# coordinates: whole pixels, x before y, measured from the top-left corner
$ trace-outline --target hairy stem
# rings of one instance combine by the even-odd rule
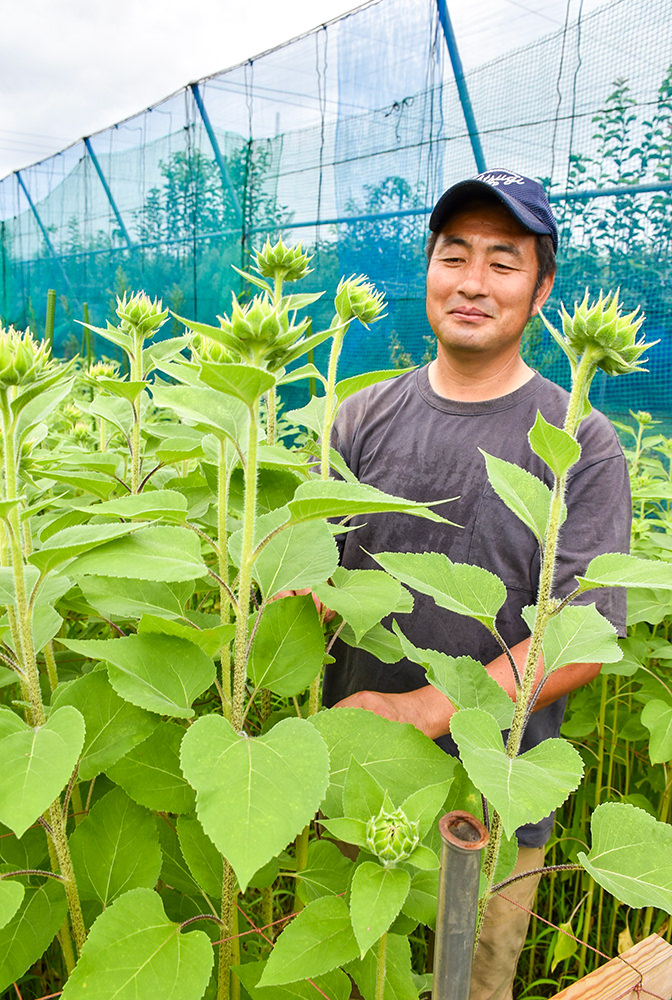
[[[233,686],[232,723],[234,730],[240,731],[243,719],[247,652],[247,641],[250,606],[251,572],[253,559],[256,510],[258,428],[256,412],[252,411],[250,417],[245,473],[245,483],[242,548],[236,621]]]

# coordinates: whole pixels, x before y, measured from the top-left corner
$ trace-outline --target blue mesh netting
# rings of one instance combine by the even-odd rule
[[[3,321],[43,330],[47,288],[58,290],[56,350],[63,355],[77,350],[85,303],[92,322],[102,325],[112,313],[116,293],[143,288],[181,314],[211,322],[226,309],[239,279],[229,264],[242,265],[267,236],[302,242],[315,254],[312,286],[332,291],[340,275],[364,272],[387,294],[387,318],[370,331],[350,332],[342,374],[423,360],[433,343],[424,312],[424,247],[429,209],[446,185],[476,172],[475,154],[439,14],[439,0],[380,0],[279,48],[187,88],[150,109],[0,181],[0,315]],[[461,12],[457,38],[469,42],[465,77],[485,164],[506,166],[543,180],[550,189],[561,232],[558,279],[547,313],[551,318],[560,299],[570,303],[589,288],[619,288],[626,305],[644,305],[647,339],[661,339],[650,353],[650,373],[634,378],[596,381],[593,397],[610,414],[645,408],[670,420],[672,350],[672,0],[614,0],[571,21],[565,0],[543,5],[557,17],[551,33],[526,32],[535,11],[519,12],[521,48],[503,52],[497,24],[486,25],[477,0],[472,0],[470,20]],[[560,382],[567,382],[566,363],[537,320],[528,332],[525,349],[531,363]],[[318,319],[329,320],[329,301],[318,307]],[[478,34],[478,45],[468,33],[469,23]]]

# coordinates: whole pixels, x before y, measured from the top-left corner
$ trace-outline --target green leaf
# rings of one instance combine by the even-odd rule
[[[404,654],[407,658],[423,666],[429,683],[448,697],[456,709],[479,708],[491,714],[496,720],[501,730],[509,729],[513,716],[514,704],[504,690],[488,673],[484,665],[468,656],[452,657],[439,651],[420,649],[411,644],[395,623],[393,627],[401,642]]]
[[[88,409],[91,414],[110,423],[128,437],[130,433],[133,420],[133,410],[127,400],[106,395],[99,392],[90,403]]]
[[[411,879],[408,872],[400,868],[385,868],[378,864],[366,861],[356,867],[351,888],[350,911],[352,926],[362,956],[389,928],[401,910],[410,888]]]
[[[131,798],[141,805],[156,811],[178,814],[194,811],[195,799],[193,790],[185,780],[180,767],[179,758],[180,745],[185,732],[184,728],[174,723],[162,721],[145,741],[135,746],[106,771],[111,780],[120,785]]]
[[[627,601],[627,626],[641,622],[645,622],[655,625],[667,618],[670,613],[670,598],[666,591],[641,588],[629,590]]]
[[[551,503],[552,493],[548,486],[525,469],[479,450],[485,458],[488,478],[492,487],[499,497],[506,505],[533,533],[541,546],[545,538]]]
[[[248,663],[248,674],[258,688],[264,687],[282,696],[292,696],[304,691],[318,674],[322,665],[325,647],[325,638],[316,608],[311,596],[299,597],[290,597],[275,601],[266,606],[254,638]]]
[[[580,782],[584,766],[579,754],[567,741],[560,739],[548,739],[513,760],[507,756],[503,745],[501,733],[492,715],[477,709],[465,709],[454,715],[451,721],[451,733],[460,750],[460,758],[470,778],[500,815],[505,834],[508,838],[523,824],[537,822],[561,805]]]
[[[271,597],[281,591],[311,587],[328,579],[338,567],[338,548],[329,527],[322,520],[312,523],[295,525],[279,532],[261,549],[253,565],[252,572],[261,589],[264,598]]]
[[[576,952],[578,948],[578,941],[575,934],[570,920],[559,924],[555,936],[550,967],[550,971],[554,972],[558,964],[572,957]]]
[[[650,731],[649,750],[649,755],[652,764],[669,762],[672,758],[672,705],[659,699],[655,699],[645,704],[641,715],[642,724]]]
[[[104,391],[126,400],[131,404],[135,404],[143,391],[150,383],[146,381],[135,381],[121,380],[101,377],[96,380],[98,385]]]
[[[0,773],[0,820],[20,838],[58,796],[71,776],[84,741],[85,729],[83,718],[77,710],[67,705],[54,711],[43,726],[34,728],[24,725],[21,731],[13,733],[0,740],[0,758],[2,762]]]
[[[104,670],[86,674],[71,682],[59,684],[52,698],[52,708],[70,705],[79,711],[85,722],[86,735],[81,755],[78,774],[82,780],[89,780],[112,765],[137,744],[146,739],[157,726],[156,716],[122,699],[113,689]]]
[[[427,835],[433,827],[437,816],[442,809],[450,791],[452,780],[448,780],[439,783],[426,785],[419,788],[408,796],[402,803],[401,807],[409,820],[418,823],[418,829],[421,840]]]
[[[366,484],[335,481],[311,480],[300,485],[288,506],[294,523],[322,518],[333,517],[345,518],[357,514],[368,514],[378,512],[398,512],[418,515],[434,521],[446,524],[451,523],[423,504],[388,494]],[[434,501],[440,503],[446,501]]]
[[[313,817],[320,805],[328,784],[329,759],[324,741],[308,721],[295,718],[284,719],[264,735],[253,739],[235,732],[228,721],[219,715],[202,716],[191,726],[182,742],[182,768],[187,779],[197,792],[197,813],[205,831],[232,866],[243,892],[254,873],[286,846]]]
[[[293,424],[306,427],[313,432],[319,437],[323,436],[325,400],[323,396],[312,396],[308,404],[302,407],[288,411],[286,415],[288,421]]]
[[[601,804],[594,810],[591,820],[592,847],[589,853],[579,852],[578,860],[595,880],[622,902],[631,907],[654,906],[672,914],[672,827],[668,824],[660,822],[646,812],[632,805],[610,802]]]
[[[19,446],[24,439],[37,424],[45,419],[70,392],[73,384],[73,378],[69,377],[62,382],[64,371],[54,372],[52,376],[44,380],[34,383],[21,393],[12,403],[12,410],[14,415],[20,412],[16,425],[16,442]]]
[[[349,1000],[351,993],[351,983],[346,974],[338,968],[322,976],[317,976],[310,981],[292,983],[281,986],[261,987],[257,985],[266,966],[266,962],[248,962],[241,966],[236,966],[232,969],[240,979],[246,991],[253,1000],[320,1000],[321,996],[331,1000]]]
[[[320,839],[309,842],[306,867],[297,873],[297,889],[300,899],[305,903],[328,894],[341,895],[346,892],[354,866],[352,861],[346,857],[336,845],[325,839]]]
[[[119,898],[100,915],[91,929],[80,958],[65,986],[62,996],[65,1000],[88,1000],[92,995],[98,1000],[136,1000],[140,998],[159,997],[163,1000],[200,1000],[207,986],[213,962],[213,952],[209,937],[198,929],[183,934],[178,925],[167,918],[160,897],[150,889],[139,888],[130,891]]]
[[[200,378],[205,384],[218,391],[241,401],[248,407],[253,406],[263,394],[267,392],[276,385],[276,378],[271,372],[248,365],[228,363],[216,363],[206,362],[201,364],[200,371]]]
[[[3,928],[14,917],[22,903],[25,891],[24,886],[18,882],[6,879],[0,880],[0,928]]]
[[[313,363],[307,363],[284,374],[279,380],[279,384],[283,385],[298,381],[312,378],[319,382],[326,388],[327,384],[327,380]]]
[[[214,389],[204,387],[182,386],[160,386],[155,384],[152,390],[154,401],[157,406],[169,408],[188,423],[210,432],[220,439],[228,438],[235,442],[246,441],[249,422],[249,410],[245,404]]]
[[[336,385],[336,395],[339,406],[347,398],[356,392],[371,385],[394,378],[413,370],[413,366],[409,368],[401,369],[381,370],[363,373],[343,380]]]
[[[150,520],[165,518],[184,520],[187,513],[187,505],[185,497],[175,490],[150,490],[137,495],[130,495],[93,505],[83,506],[74,505],[74,509],[85,512],[91,516],[108,516],[116,518]]]
[[[395,610],[401,598],[402,588],[398,581],[381,571],[375,570],[348,570],[340,567],[333,575],[333,586],[322,584],[313,588],[315,594],[324,605],[342,616],[348,623],[352,629],[357,641],[385,616]]]
[[[386,796],[386,790],[376,779],[373,774],[352,757],[346,775],[343,790],[343,810],[346,816],[366,823],[372,817],[379,813]]]
[[[327,816],[343,816],[342,800],[343,788],[352,757],[370,773],[383,788],[394,788],[396,796],[402,801],[418,788],[420,784],[434,784],[451,779],[456,761],[411,725],[394,722],[361,709],[338,708],[323,711],[312,717],[310,722],[321,733],[328,747],[331,765],[331,775],[328,793],[322,808]]]
[[[417,1000],[418,992],[412,976],[410,943],[407,937],[389,933],[387,938],[386,955],[386,969],[383,1000]],[[379,945],[376,945],[363,959],[348,966],[347,971],[352,976],[365,1000],[376,1000],[376,977]]]
[[[326,973],[354,959],[359,951],[353,932],[347,906],[343,899],[337,896],[327,896],[311,902],[295,917],[278,938],[260,981],[261,987],[293,982]]]
[[[125,578],[121,587],[118,578],[92,575],[79,578],[79,586],[86,600],[102,617],[113,620],[124,619],[136,619],[148,614],[171,618],[182,618],[184,605],[194,589],[188,582],[163,583],[155,581],[137,580]],[[127,571],[133,570],[129,565]]]
[[[0,931],[0,991],[4,991],[23,976],[43,955],[62,925],[67,913],[67,903],[64,886],[61,882],[49,879],[39,888],[27,887],[20,909]]]
[[[607,553],[595,557],[588,565],[585,576],[577,578],[581,591],[604,586],[615,586],[635,588],[657,589],[667,591],[672,590],[672,566],[669,562],[642,559],[635,556],[618,553]]]
[[[577,440],[565,430],[547,422],[539,411],[533,426],[528,434],[528,440],[532,449],[549,467],[558,480],[580,459],[581,447]]]
[[[110,683],[120,696],[133,704],[159,714],[191,719],[194,714],[190,704],[212,684],[215,674],[215,664],[198,646],[181,638],[155,634],[141,635],[137,634],[115,639],[95,640],[73,640],[59,639],[62,645],[93,659],[108,662]]]
[[[40,549],[29,555],[29,562],[38,568],[41,573],[45,573],[80,554],[90,552],[91,556],[96,548],[108,544],[112,540],[138,530],[137,524],[111,524],[79,525],[64,529],[51,536]]]
[[[82,900],[98,900],[107,907],[112,900],[131,889],[140,887],[153,888],[159,876],[162,860],[155,819],[150,812],[133,802],[121,788],[115,788],[97,801],[87,816],[75,829],[70,838],[70,849],[79,892]]]
[[[213,625],[207,628],[199,627],[193,624],[183,624],[151,614],[144,614],[138,625],[138,634],[160,634],[176,636],[184,639],[200,647],[209,657],[213,657],[232,640],[235,634],[235,624],[220,624],[216,616],[203,616],[212,618]]]
[[[86,552],[76,558],[67,571],[74,576],[92,575],[122,578],[127,578],[131,572],[134,579],[138,579],[171,583],[194,580],[206,575],[207,570],[200,553],[200,541],[195,533],[185,528],[164,526],[141,527],[133,535],[100,545],[91,552]],[[136,529],[136,525],[125,524],[108,526],[108,531],[111,527]],[[75,530],[83,531],[82,527]]]
[[[397,635],[387,629],[381,624],[375,625],[358,640],[350,627],[346,624],[339,633],[339,638],[345,643],[356,648],[360,648],[374,656],[382,662],[391,664],[399,661],[404,656],[400,641]]]
[[[436,924],[438,901],[439,871],[425,871],[419,870],[412,875],[410,890],[402,909],[403,913],[416,921],[427,925],[434,929]]]
[[[360,848],[367,848],[366,827],[366,822],[362,820],[348,817],[338,817],[330,819],[321,819],[320,824],[330,835],[338,841],[353,845]]]
[[[618,645],[616,629],[598,612],[594,604],[586,605],[568,605],[548,621],[544,634],[542,643],[545,673],[549,673],[569,663],[586,663],[617,662],[621,657],[621,651]]]
[[[506,598],[506,587],[500,579],[488,571],[473,565],[454,563],[441,553],[426,552],[422,553],[376,553],[373,557],[385,570],[411,588],[432,597],[436,604],[456,613],[473,618],[485,625],[489,630],[493,629],[496,617]]]
[[[215,899],[221,899],[222,893],[224,870],[224,859],[209,837],[205,833],[197,818],[193,815],[183,815],[178,817],[177,830],[181,850],[184,858],[194,879],[204,892]]]

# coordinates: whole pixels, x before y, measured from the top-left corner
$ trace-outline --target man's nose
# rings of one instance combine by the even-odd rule
[[[472,259],[465,264],[460,273],[460,281],[459,290],[467,297],[472,298],[487,293],[487,263],[476,259]]]

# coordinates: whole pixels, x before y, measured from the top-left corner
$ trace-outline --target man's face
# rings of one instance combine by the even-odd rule
[[[477,353],[504,358],[517,352],[526,322],[543,304],[551,290],[553,277],[549,276],[535,295],[538,266],[535,237],[518,222],[503,206],[487,201],[472,204],[452,215],[439,235],[428,267],[426,305],[429,322],[439,342],[439,352],[455,357]]]

